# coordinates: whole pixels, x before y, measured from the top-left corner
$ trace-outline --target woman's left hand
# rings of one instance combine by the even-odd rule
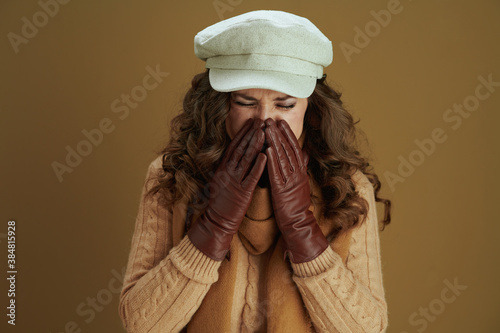
[[[268,170],[273,208],[278,226],[283,236],[289,257],[293,263],[300,263],[312,260],[322,253],[328,246],[328,242],[320,229],[314,216],[309,209],[310,203],[310,186],[307,171],[308,155],[301,148],[293,132],[286,121],[282,120],[276,122],[272,119],[267,119],[265,133],[269,146],[266,150]]]

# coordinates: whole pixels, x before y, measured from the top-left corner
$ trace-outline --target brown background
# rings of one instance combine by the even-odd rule
[[[193,37],[198,31],[222,19],[256,9],[279,9],[307,17],[334,42],[334,62],[325,72],[342,92],[346,103],[367,136],[373,163],[383,182],[383,194],[394,201],[393,222],[381,235],[384,282],[390,315],[388,332],[500,332],[500,294],[498,192],[498,159],[500,87],[496,87],[456,129],[442,118],[448,108],[472,99],[480,76],[499,82],[500,1],[442,1],[402,0],[397,14],[392,14],[390,23],[378,30],[371,11],[387,10],[388,1],[251,1],[247,0],[191,1],[70,1],[44,23],[39,2],[31,1],[2,1],[0,6],[1,58],[1,216],[0,239],[3,256],[0,289],[2,303],[1,330],[24,332],[65,332],[65,327],[77,326],[83,332],[122,332],[116,290],[121,287],[120,276],[127,260],[141,188],[148,165],[168,138],[169,124],[193,75],[204,70],[204,64],[193,55]],[[85,137],[81,131],[94,129],[107,117],[114,128],[71,173],[64,173],[60,183],[51,166],[54,161],[65,164],[66,145],[74,149]],[[8,220],[17,221],[17,327],[6,325],[6,236]],[[122,120],[111,108],[112,102],[141,84],[149,66],[170,74]],[[40,26],[36,34],[18,46],[17,54],[8,37],[10,32],[21,36],[24,16],[32,23],[34,14]],[[442,128],[445,139],[428,155],[419,152],[415,140],[429,139],[434,128]],[[390,189],[387,172],[397,173],[401,157],[421,163]],[[369,43],[347,58],[340,45],[355,45],[356,27],[362,30],[372,27]],[[454,280],[467,287],[450,303],[441,302],[442,294]],[[428,320],[417,312],[430,307]],[[98,296],[95,310],[87,303]],[[227,5],[218,12],[215,5]]]

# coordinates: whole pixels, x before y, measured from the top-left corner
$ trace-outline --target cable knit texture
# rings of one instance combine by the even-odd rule
[[[183,332],[213,284],[219,280],[219,269],[221,262],[212,260],[197,249],[183,234],[183,230],[176,229],[176,209],[168,209],[159,204],[156,197],[146,199],[145,194],[155,181],[154,176],[161,168],[161,155],[150,164],[144,186],[131,244],[128,262],[119,304],[119,314],[127,332]],[[321,255],[309,262],[291,265],[293,272],[292,278],[299,290],[316,332],[385,332],[388,323],[387,312],[382,276],[379,234],[373,188],[364,174],[357,172],[353,178],[360,195],[369,202],[369,211],[366,221],[352,230],[350,245],[345,261],[336,251],[333,242]],[[262,276],[263,263],[268,261],[266,254],[256,255],[249,252],[236,235],[231,248],[243,252],[248,259],[238,263],[237,276],[244,276],[235,287],[234,302],[231,312],[231,332],[262,332],[266,312],[260,308],[264,280]],[[213,321],[218,319],[215,308]]]

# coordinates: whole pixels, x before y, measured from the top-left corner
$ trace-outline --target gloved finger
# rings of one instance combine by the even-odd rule
[[[288,124],[285,120],[281,119],[276,122],[276,126],[278,131],[278,134],[281,139],[283,148],[288,158],[289,164],[287,166],[290,170],[292,172],[299,170],[302,163],[302,156],[298,154],[300,154],[300,148],[293,132],[290,128]],[[299,147],[299,151],[297,151],[297,147]]]
[[[276,188],[282,186],[284,182],[284,178],[280,168],[277,156],[274,147],[269,146],[265,151],[267,157],[267,161],[269,180],[271,188]]]
[[[254,120],[255,119],[249,118],[240,129],[235,136],[228,146],[221,162],[221,164],[223,164],[227,163],[227,162],[231,156],[234,150],[239,144],[242,139],[252,127]]]
[[[267,159],[267,158],[266,154],[259,152],[254,165],[251,170],[247,177],[246,177],[242,183],[242,188],[246,190],[251,190],[255,188],[263,172],[266,165]]]
[[[298,141],[295,135],[291,129],[288,123],[284,120],[279,120],[277,123],[277,127],[279,128],[281,133],[286,140],[287,144],[285,145],[287,153],[289,156],[290,161],[294,169],[300,169],[303,167],[303,163],[302,152]]]
[[[239,164],[254,134],[262,128],[264,127],[264,123],[263,123],[262,119],[258,118],[256,119],[252,119],[253,122],[251,127],[248,131],[243,137],[238,145],[235,149],[232,155],[229,160],[230,164],[228,167],[234,168],[238,167]]]
[[[260,130],[261,129],[256,129],[240,163],[237,168],[238,172],[241,172],[241,176],[240,180],[242,180],[246,175],[252,163],[257,155],[261,150],[264,143],[265,136],[264,131]]]
[[[265,124],[263,120],[259,118],[255,118],[257,119],[254,119],[254,125],[253,123],[254,128],[258,128],[263,129],[265,128]]]
[[[237,169],[244,154],[247,149],[247,147],[251,140],[254,134],[257,130],[260,131],[260,129],[255,129],[253,126],[243,137],[236,148],[234,150],[227,163],[228,170],[233,171]]]
[[[268,142],[269,146],[274,148],[274,152],[276,155],[278,166],[280,170],[280,174],[286,178],[291,174],[290,169],[290,164],[288,160],[288,157],[283,147],[283,142],[281,141],[285,139],[280,135],[275,122],[273,119],[266,119],[266,138]]]

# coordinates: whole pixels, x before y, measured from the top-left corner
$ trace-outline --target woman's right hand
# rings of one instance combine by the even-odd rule
[[[219,261],[223,260],[229,250],[232,238],[238,229],[250,204],[255,187],[262,174],[266,164],[267,156],[261,152],[265,139],[263,119],[248,119],[231,142],[226,151],[222,160],[208,186],[210,194],[208,205],[204,213],[194,222],[187,233],[190,240],[198,249],[212,259]]]

